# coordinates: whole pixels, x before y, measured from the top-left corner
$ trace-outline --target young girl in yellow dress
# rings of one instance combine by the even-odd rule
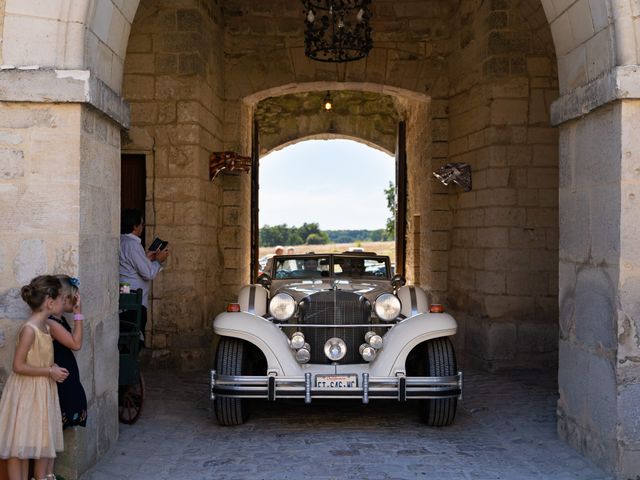
[[[0,458],[8,459],[8,471],[10,480],[28,480],[28,459],[35,459],[34,472],[36,479],[48,480],[46,472],[47,465],[51,459],[56,457],[56,453],[63,450],[62,424],[56,382],[63,382],[68,376],[67,370],[55,365],[53,361],[53,346],[46,322],[49,315],[60,315],[63,307],[63,298],[60,294],[61,285],[58,279],[52,276],[44,275],[35,278],[21,289],[21,296],[32,310],[32,314],[20,329],[13,361],[13,370],[6,383],[0,401]]]

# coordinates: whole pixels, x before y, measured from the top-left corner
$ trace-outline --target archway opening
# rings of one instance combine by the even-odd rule
[[[387,153],[352,140],[336,139],[332,140],[306,140],[269,153],[260,159],[260,175],[259,214],[261,258],[273,252],[275,246],[281,245],[298,251],[337,252],[355,248],[388,255],[395,261],[395,216],[394,205],[395,159]]]

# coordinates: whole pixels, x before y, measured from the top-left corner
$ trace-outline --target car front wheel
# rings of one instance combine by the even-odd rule
[[[454,349],[450,339],[445,337],[429,340],[426,344],[426,368],[428,376],[453,376],[457,374],[457,366]],[[424,420],[427,425],[437,427],[450,425],[453,421],[455,417],[457,406],[457,397],[451,398],[425,400],[421,401],[421,412]]]
[[[246,363],[247,346],[244,341],[233,338],[221,338],[218,347],[215,362],[215,369],[218,375],[225,375],[238,376],[246,374]],[[246,399],[240,399],[216,396],[214,403],[214,407],[216,418],[219,424],[224,426],[239,425],[243,424],[246,420],[248,416],[248,403]]]

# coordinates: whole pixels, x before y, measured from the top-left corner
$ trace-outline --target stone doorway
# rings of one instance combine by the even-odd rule
[[[117,247],[118,180],[120,149],[150,153],[149,183],[155,182],[151,221],[181,247],[171,268],[157,285],[153,329],[155,361],[188,369],[207,364],[210,356],[209,321],[247,277],[246,180],[238,176],[213,185],[207,179],[208,153],[227,149],[246,154],[247,122],[259,91],[265,98],[338,84],[348,89],[423,96],[429,103],[429,130],[416,130],[416,136],[432,135],[428,151],[414,152],[414,157],[472,162],[477,186],[470,196],[418,179],[411,207],[425,208],[427,196],[433,210],[408,217],[421,223],[410,237],[419,242],[420,266],[412,274],[428,280],[456,306],[462,326],[460,340],[485,368],[498,369],[512,365],[551,365],[549,345],[559,345],[560,432],[572,445],[623,477],[638,471],[640,446],[636,425],[638,401],[638,241],[636,132],[639,104],[635,8],[632,3],[579,0],[436,0],[425,2],[379,0],[376,4],[376,46],[367,60],[344,72],[306,60],[301,42],[300,4],[293,0],[254,3],[241,0],[168,2],[163,0],[121,1],[71,0],[65,4],[0,0],[1,61],[0,82],[1,201],[4,224],[0,260],[2,280],[1,325],[5,339],[13,338],[24,313],[16,291],[35,272],[58,271],[80,274],[92,302],[87,305],[91,326],[91,352],[83,361],[96,424],[76,442],[83,467],[107,449],[116,438],[113,352],[117,309],[116,270],[112,263]],[[11,355],[9,348],[0,352],[5,366]]]
[[[395,230],[395,254],[397,271],[404,273],[407,230],[406,215],[406,173],[407,169],[405,132],[406,126],[401,119],[400,107],[392,96],[380,94],[376,92],[341,90],[333,93],[333,108],[329,113],[323,109],[324,98],[329,94],[319,90],[303,91],[265,98],[253,105],[253,124],[257,131],[252,138],[252,151],[258,148],[260,157],[291,144],[310,139],[348,139],[357,141],[395,156],[395,170],[394,185],[401,186],[397,192],[397,219]],[[252,218],[252,222],[257,222],[257,211]],[[252,196],[258,187],[252,184]],[[314,85],[313,89],[322,88],[322,85]],[[342,171],[336,171],[335,175],[343,175]],[[380,227],[385,222],[380,218]],[[357,177],[352,180],[357,183]]]

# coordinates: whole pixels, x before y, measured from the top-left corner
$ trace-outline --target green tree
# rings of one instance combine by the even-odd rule
[[[272,246],[288,244],[291,234],[291,229],[285,224],[271,226],[265,225],[260,230],[260,244],[263,246]]]
[[[305,223],[300,227],[288,227],[287,224],[273,225],[274,226],[264,225],[260,230],[260,246],[292,245],[303,245],[310,234],[316,234],[323,238],[327,237],[327,242],[323,242],[328,244],[328,239],[327,234],[321,231],[317,223]]]
[[[306,241],[305,243],[309,245],[314,245],[327,244],[329,241],[328,235],[323,232],[319,232],[321,233],[312,233],[307,236]]]
[[[387,201],[387,206],[391,214],[391,216],[387,218],[385,232],[388,239],[395,239],[395,226],[397,207],[396,191],[395,184],[390,181],[389,183],[389,187],[384,190]]]
[[[297,228],[297,233],[301,239],[306,239],[312,234],[322,234],[318,223],[308,223],[304,222],[303,225]]]
[[[384,229],[377,229],[379,230],[375,230],[371,231],[369,239],[371,240],[369,241],[377,242],[382,241],[387,238],[386,237],[386,230]]]
[[[283,243],[289,245],[301,245],[305,243],[302,236],[299,233],[299,232],[294,229],[292,229],[288,238],[288,241]]]

